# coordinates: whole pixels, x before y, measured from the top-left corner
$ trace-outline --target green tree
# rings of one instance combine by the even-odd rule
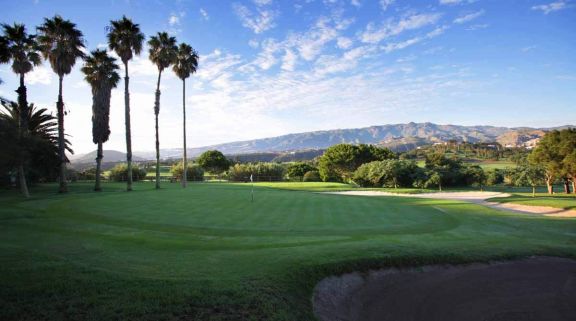
[[[532,197],[535,197],[535,192],[536,186],[543,183],[545,179],[545,172],[544,167],[536,165],[524,164],[514,169],[513,181],[516,186],[532,186]]]
[[[60,162],[59,193],[67,193],[66,174],[66,163],[67,159],[65,153],[64,116],[64,104],[62,96],[62,89],[63,77],[70,73],[78,58],[84,58],[84,41],[82,32],[77,29],[75,24],[56,15],[51,19],[45,18],[44,22],[41,26],[37,27],[39,33],[37,40],[43,55],[50,63],[52,69],[59,76],[59,87],[58,100],[56,104],[58,117],[58,140]]]
[[[317,169],[313,166],[307,163],[301,162],[297,162],[289,165],[286,171],[286,174],[289,179],[297,179],[302,180],[307,172],[313,171],[317,171]]]
[[[4,172],[17,166],[17,162],[20,158],[19,153],[26,153],[29,160],[29,167],[28,174],[31,181],[42,179],[50,180],[57,175],[59,164],[59,158],[57,128],[57,119],[49,113],[44,108],[40,109],[31,104],[25,109],[27,113],[28,125],[27,129],[28,135],[20,139],[17,134],[20,121],[21,109],[19,105],[15,102],[0,99],[0,102],[3,108],[0,112],[0,129],[2,132],[2,144],[0,144],[0,153],[2,161],[0,167]],[[70,153],[73,153],[68,140],[65,140],[66,148]]]
[[[35,35],[28,34],[24,25],[15,23],[13,26],[6,24],[2,24],[3,32],[3,37],[6,46],[7,60],[12,62],[11,68],[14,73],[19,75],[20,85],[16,91],[18,95],[18,105],[25,109],[28,107],[27,96],[27,90],[25,84],[25,75],[29,72],[33,70],[34,66],[40,65],[42,61],[39,51],[39,47],[35,39]],[[21,153],[19,163],[18,173],[21,190],[23,195],[28,198],[29,194],[26,181],[25,172],[25,154]],[[19,135],[21,141],[27,134],[28,110],[23,110],[19,122]]]
[[[111,169],[110,168],[109,176],[111,180],[118,182],[125,182],[128,178],[128,168],[126,163],[118,164]],[[132,176],[134,181],[138,181],[144,179],[147,173],[146,170],[142,169],[137,166],[132,166]]]
[[[537,166],[537,165],[541,165],[544,169],[545,180],[549,194],[554,194],[553,185],[556,179],[561,177],[564,172],[564,166],[563,162],[565,157],[568,156],[568,149],[564,150],[562,148],[564,138],[560,131],[555,130],[550,132],[549,132],[543,137],[541,139],[538,145],[531,153],[528,158],[530,164]],[[564,135],[567,139],[569,135]]]
[[[199,58],[198,54],[189,44],[181,43],[178,49],[173,68],[173,70],[183,83],[182,101],[183,105],[183,159],[184,169],[183,171],[184,179],[182,179],[182,185],[185,189],[187,182],[186,178],[187,172],[186,168],[187,164],[186,128],[186,97],[185,92],[186,84],[186,80],[189,76],[197,71]]]
[[[358,145],[344,144],[337,144],[327,149],[324,154],[320,157],[318,167],[322,180],[327,181],[333,180],[344,181],[350,180],[355,170],[361,165],[372,161],[396,158],[396,155],[387,149],[363,144]]]
[[[225,171],[230,167],[230,162],[220,151],[216,150],[209,150],[201,154],[196,161],[203,169],[211,173],[220,174]]]
[[[111,20],[108,35],[108,43],[109,49],[114,51],[120,58],[124,66],[125,71],[124,84],[125,120],[126,150],[127,165],[128,169],[127,184],[127,191],[132,191],[132,156],[131,133],[130,101],[129,90],[129,73],[128,64],[134,55],[140,55],[145,36],[140,30],[139,25],[134,23],[129,19],[124,16],[119,20]]]
[[[96,161],[97,163],[95,177],[95,191],[101,191],[101,182],[100,178],[101,172],[101,163],[103,156],[103,143],[109,139],[110,132],[109,119],[111,93],[112,89],[116,87],[120,79],[118,72],[119,66],[115,63],[116,59],[109,56],[105,50],[95,50],[86,59],[85,65],[81,70],[85,75],[85,80],[90,84],[92,91],[92,133],[93,141],[97,146],[97,154]],[[130,167],[127,172],[130,173]]]
[[[158,67],[158,74],[157,85],[155,93],[154,113],[155,115],[155,130],[156,162],[156,189],[160,189],[160,149],[158,121],[158,117],[160,109],[160,87],[161,75],[164,70],[174,63],[178,50],[175,37],[171,37],[165,32],[159,32],[156,36],[152,36],[148,41],[149,49],[149,59]]]
[[[477,165],[473,165],[471,166],[465,166],[463,169],[463,174],[466,186],[479,186],[481,191],[483,191],[483,187],[486,185],[487,179],[487,175],[485,171],[481,167]]]
[[[457,159],[450,159],[445,157],[443,153],[434,153],[426,154],[425,167],[430,173],[427,186],[437,186],[441,192],[443,186],[457,184],[462,166],[461,161]]]

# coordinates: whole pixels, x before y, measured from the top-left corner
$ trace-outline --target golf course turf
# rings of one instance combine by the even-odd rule
[[[281,184],[257,185],[254,190],[254,203],[250,202],[251,184],[196,183],[183,190],[178,183],[165,183],[160,191],[150,183],[135,184],[135,191],[126,193],[124,184],[107,183],[101,193],[91,192],[92,185],[77,183],[70,186],[71,194],[57,195],[55,185],[44,185],[32,190],[33,198],[24,200],[14,192],[0,192],[0,320],[17,320],[67,319],[74,320],[313,320],[311,294],[317,282],[329,275],[387,267],[405,267],[443,263],[465,263],[518,258],[534,255],[576,257],[576,219],[558,219],[502,212],[477,205],[455,201],[390,197],[384,198],[318,194],[306,190],[344,189],[340,185],[302,184],[292,188]]]

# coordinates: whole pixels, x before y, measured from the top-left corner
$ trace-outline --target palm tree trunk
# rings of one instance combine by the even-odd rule
[[[186,134],[186,116],[185,95],[185,79],[183,79],[183,173],[182,184],[183,188],[186,188],[187,184],[187,165]]]
[[[158,118],[160,107],[160,89],[159,89],[161,77],[161,70],[159,72],[157,83],[157,88],[155,94],[155,104],[154,108],[155,116],[155,133],[156,143],[155,141],[156,149],[156,189],[160,189],[160,160],[159,141],[159,137]]]
[[[126,151],[127,163],[127,170],[128,168],[127,177],[127,191],[132,191],[132,159],[131,136],[130,109],[129,90],[129,84],[128,61],[124,62],[125,68],[125,121],[126,141],[126,145],[127,153]]]
[[[58,144],[60,163],[59,188],[59,193],[67,193],[66,170],[65,142],[64,129],[64,105],[62,95],[62,91],[63,75],[59,75],[59,92],[57,104],[58,131]]]
[[[94,190],[97,191],[101,191],[101,181],[100,177],[101,173],[101,161],[103,157],[103,146],[102,142],[98,142],[97,154],[96,161],[96,171],[95,182],[95,186]]]
[[[19,138],[21,142],[21,147],[25,145],[22,142],[28,131],[28,123],[27,119],[28,115],[28,109],[26,88],[24,84],[24,74],[20,74],[20,86],[16,91],[18,94],[19,116]],[[21,151],[19,157],[19,163],[18,170],[19,182],[21,191],[25,198],[29,198],[30,197],[27,185],[24,166],[25,162],[25,155],[24,151]]]

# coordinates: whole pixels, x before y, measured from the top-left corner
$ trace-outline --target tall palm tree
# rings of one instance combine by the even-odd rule
[[[2,36],[0,36],[0,63],[5,63],[9,62],[10,58],[10,56],[8,48],[8,43],[6,39]],[[2,84],[2,80],[0,78],[0,84]]]
[[[23,110],[19,119],[19,136],[21,140],[27,133],[27,117],[28,113],[26,109],[28,107],[27,96],[27,92],[24,80],[27,73],[33,70],[34,66],[40,65],[42,61],[41,57],[39,53],[39,48],[34,35],[28,34],[24,25],[15,23],[13,26],[6,24],[2,24],[4,39],[7,49],[8,57],[12,62],[12,71],[18,75],[20,79],[20,86],[16,91],[18,95],[18,104]],[[24,168],[25,158],[24,154],[20,154],[18,173],[21,191],[25,197],[29,197]]]
[[[164,69],[169,67],[175,60],[178,49],[176,45],[176,38],[170,36],[165,32],[159,32],[156,36],[152,36],[148,42],[149,48],[149,59],[158,67],[158,75],[157,86],[155,94],[155,102],[154,106],[155,120],[156,148],[156,189],[160,188],[159,179],[160,181],[160,162],[159,141],[158,120],[158,116],[160,108],[160,85],[161,75]]]
[[[132,58],[134,54],[139,55],[142,49],[142,44],[144,40],[144,34],[141,32],[138,24],[134,24],[131,20],[123,16],[121,20],[112,21],[109,28],[108,39],[109,49],[114,50],[123,62],[125,70],[125,90],[124,94],[125,102],[125,117],[126,145],[127,151],[126,155],[127,159],[128,174],[127,179],[127,191],[132,191],[132,158],[131,135],[130,110],[129,91],[129,82],[128,63]]]
[[[180,43],[174,64],[173,70],[176,74],[183,82],[183,91],[182,95],[183,109],[183,171],[182,186],[185,188],[187,184],[187,167],[186,132],[186,117],[185,94],[186,79],[193,73],[197,71],[199,57],[197,52],[189,45],[184,43]]]
[[[78,58],[84,58],[84,41],[82,32],[76,28],[75,24],[57,15],[51,19],[45,18],[44,22],[41,26],[37,27],[39,34],[37,38],[39,44],[44,58],[48,60],[53,70],[59,76],[59,89],[58,100],[56,104],[58,121],[58,132],[59,154],[61,164],[60,168],[59,189],[60,193],[67,193],[66,174],[66,162],[65,147],[64,124],[64,104],[62,96],[62,89],[63,77],[70,73]]]
[[[109,56],[105,50],[95,50],[86,59],[84,67],[80,70],[85,74],[85,79],[90,85],[92,89],[93,100],[92,109],[92,130],[93,142],[98,144],[96,162],[97,162],[95,184],[95,191],[101,191],[100,177],[101,171],[101,161],[103,157],[103,150],[102,146],[109,138],[110,133],[109,120],[111,90],[116,87],[120,79],[118,72],[119,66],[115,63],[116,59]]]

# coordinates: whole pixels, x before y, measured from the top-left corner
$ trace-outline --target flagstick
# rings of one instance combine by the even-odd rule
[[[251,201],[253,204],[254,198],[254,190],[253,177],[251,173],[250,177],[251,183]]]

